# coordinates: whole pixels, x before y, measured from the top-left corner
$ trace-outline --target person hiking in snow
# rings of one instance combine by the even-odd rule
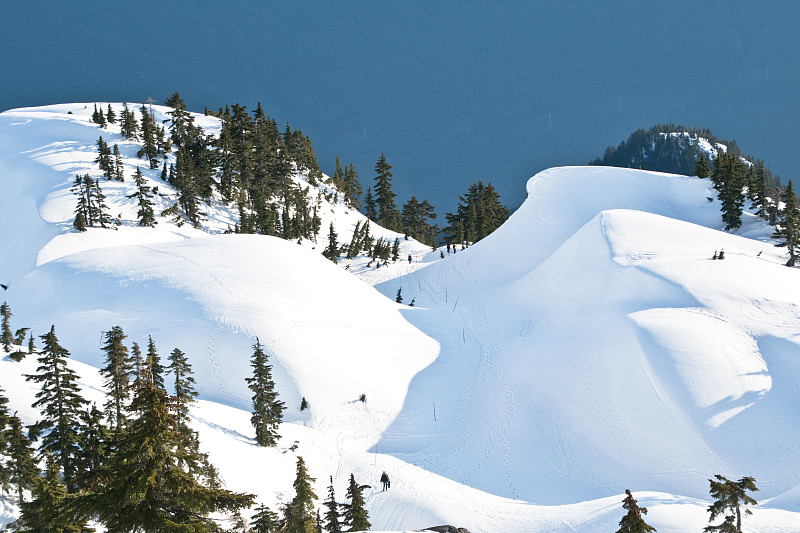
[[[386,491],[389,487],[390,489],[390,481],[388,476],[386,472],[384,470],[379,481],[381,481],[383,485],[383,489],[381,490]]]
[[[408,261],[410,265],[412,262],[412,256],[410,253],[408,256]]]

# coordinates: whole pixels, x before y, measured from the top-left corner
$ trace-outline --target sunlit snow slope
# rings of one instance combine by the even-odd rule
[[[68,104],[0,113],[0,223],[3,229],[0,282],[10,286],[0,297],[12,306],[14,327],[31,327],[37,336],[54,324],[92,401],[102,401],[102,382],[94,369],[102,364],[101,333],[116,325],[142,346],[151,334],[163,358],[177,346],[191,358],[202,400],[191,412],[203,446],[231,489],[254,492],[271,507],[288,498],[296,454],[305,458],[322,496],[331,475],[341,500],[351,471],[360,482],[376,486],[382,469],[392,476],[392,490],[368,489],[367,501],[374,530],[407,530],[448,523],[479,532],[612,531],[622,515],[620,494],[629,487],[650,510],[648,521],[662,533],[696,531],[707,525],[707,477],[754,475],[768,503],[745,522],[760,531],[797,532],[800,450],[800,287],[797,270],[783,267],[782,251],[768,243],[771,230],[749,215],[739,236],[720,232],[719,206],[708,181],[648,172],[595,167],[551,169],[529,180],[527,202],[494,235],[444,260],[414,240],[401,242],[403,261],[377,269],[359,260],[337,266],[322,257],[316,242],[295,243],[264,236],[222,234],[237,221],[236,211],[213,200],[202,228],[179,227],[160,216],[157,228],[137,228],[131,182],[103,184],[113,215],[120,214],[120,227],[77,233],[71,226],[75,201],[69,189],[75,173],[99,173],[93,161],[97,136],[121,147],[128,177],[142,161],[134,157],[138,146],[89,122],[92,104]],[[265,345],[287,413],[278,449],[256,447],[249,421],[248,360],[257,337]],[[35,421],[34,389],[22,376],[35,370],[34,358],[15,363],[0,359],[0,383],[27,424]],[[324,201],[323,228],[333,221],[344,243],[363,215]],[[174,203],[174,191],[151,170],[142,170],[161,191],[160,210]],[[0,524],[17,512],[12,501],[0,498]],[[218,127],[216,118],[195,117],[211,133]],[[415,308],[393,302],[398,288]],[[725,261],[710,261],[713,251],[725,248]],[[393,239],[398,235],[376,227],[372,233]],[[166,108],[153,106],[158,121],[166,118]],[[298,410],[304,396],[311,409]]]
[[[761,497],[774,497],[800,484],[800,415],[800,271],[784,267],[783,251],[766,242],[720,232],[719,207],[707,180],[622,169],[589,167],[552,169],[529,180],[527,201],[498,232],[464,252],[382,288],[388,295],[396,282],[414,288],[427,313],[409,315],[410,320],[443,344],[437,363],[415,377],[404,412],[384,438],[383,447],[429,470],[493,493],[549,504],[603,496],[629,485],[700,497],[707,493],[707,477],[722,472],[763,480]],[[771,229],[747,215],[743,234],[768,236]],[[725,261],[711,261],[714,251],[725,249]],[[406,437],[411,430],[425,437],[412,443]]]

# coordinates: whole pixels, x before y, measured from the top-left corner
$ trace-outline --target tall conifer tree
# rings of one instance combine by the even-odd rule
[[[295,495],[291,501],[286,506],[284,510],[285,520],[285,533],[315,533],[315,522],[314,503],[317,497],[310,485],[315,481],[309,475],[304,462],[303,458],[298,456],[296,468],[296,475],[293,485],[295,491]]]
[[[154,384],[154,386],[160,389],[164,389],[164,374],[165,370],[162,364],[154,342],[151,336],[148,336],[148,346],[146,356],[145,371]]]
[[[74,480],[78,470],[76,460],[79,454],[79,441],[80,417],[83,406],[88,403],[81,395],[77,382],[78,376],[66,363],[70,353],[59,344],[53,326],[50,332],[40,337],[44,343],[38,361],[37,374],[26,376],[26,380],[41,384],[41,390],[36,395],[37,400],[31,406],[35,408],[42,408],[42,419],[34,425],[32,432],[37,436],[43,431],[49,430],[41,439],[40,452],[54,456],[61,468],[65,481],[70,485]]]
[[[271,367],[268,363],[268,358],[257,338],[254,347],[254,352],[250,362],[253,372],[252,376],[246,379],[249,388],[253,393],[252,401],[253,405],[253,412],[250,420],[256,431],[256,440],[260,446],[275,447],[279,438],[278,429],[281,421],[284,408],[284,403],[278,399],[271,373]]]
[[[148,159],[151,170],[159,167],[158,162],[159,150],[156,135],[157,135],[155,123],[148,111],[146,106],[143,103],[140,109],[142,117],[141,124],[142,147],[137,153],[137,157],[142,158]]]
[[[185,354],[176,347],[167,358],[171,362],[167,367],[167,373],[174,376],[175,405],[176,423],[178,430],[185,435],[189,435],[190,431],[188,426],[189,408],[194,401],[198,394],[195,388],[196,384],[191,366]]]
[[[347,206],[358,210],[361,206],[359,198],[362,193],[362,188],[358,178],[358,173],[352,163],[346,167],[344,173],[344,201]]]
[[[792,181],[790,180],[782,197],[784,204],[784,208],[781,213],[781,220],[778,224],[775,232],[772,237],[779,240],[777,246],[787,248],[789,255],[789,259],[785,265],[791,267],[796,265],[799,251],[800,253],[800,207],[798,207],[798,201],[797,196],[793,188]]]
[[[7,441],[8,447],[6,453],[9,458],[7,468],[9,482],[16,485],[19,502],[24,502],[24,491],[31,488],[39,477],[31,441],[25,433],[20,419],[15,415],[10,415],[7,433]]]
[[[128,109],[127,103],[123,103],[123,109],[121,119],[121,134],[128,140],[136,140],[138,136],[137,135],[138,127],[134,111]]]
[[[382,153],[375,167],[376,176],[375,179],[375,201],[378,210],[377,217],[377,222],[382,226],[388,229],[395,231],[399,229],[400,216],[395,203],[396,194],[392,190],[391,183],[392,179],[391,166],[386,161],[385,155]]]
[[[105,361],[106,365],[100,369],[100,373],[105,379],[104,384],[108,391],[107,400],[104,407],[107,418],[112,429],[118,432],[123,428],[126,422],[125,412],[130,395],[131,385],[130,377],[132,369],[131,359],[127,347],[122,343],[127,337],[120,326],[115,326],[103,334],[105,342],[102,348],[106,355]]]
[[[372,526],[368,520],[368,514],[362,492],[368,487],[365,485],[358,485],[354,478],[354,476],[351,472],[350,480],[347,491],[346,496],[350,503],[343,504],[344,510],[344,523],[349,527],[348,531],[367,531]]]
[[[102,137],[101,135],[97,142],[98,150],[98,154],[94,161],[102,172],[104,177],[111,179],[114,177],[114,165],[112,159],[112,151]]]
[[[366,193],[364,202],[365,210],[365,215],[369,220],[374,222],[377,221],[377,210],[375,200],[373,196],[370,188],[368,188]]]
[[[177,428],[175,415],[170,414],[168,394],[154,382],[148,370],[141,386],[137,391],[132,406],[138,416],[132,420],[107,462],[98,469],[91,482],[94,490],[77,497],[76,507],[88,516],[96,517],[106,528],[109,533],[132,531],[152,532],[183,531],[199,533],[217,531],[217,527],[207,516],[214,512],[233,512],[252,505],[253,495],[234,493],[220,488],[214,472],[208,470],[205,460],[195,449],[182,445],[183,438]]]
[[[127,196],[129,198],[136,198],[138,205],[137,217],[139,220],[139,226],[154,227],[156,223],[153,207],[154,204],[152,200],[153,196],[151,187],[146,185],[147,181],[142,174],[138,165],[134,177],[134,181],[137,188],[135,192]]]
[[[0,314],[2,317],[2,324],[0,327],[0,341],[6,351],[10,351],[14,340],[14,338],[11,332],[10,322],[10,318],[12,315],[9,305],[4,301],[2,305],[0,305]]]

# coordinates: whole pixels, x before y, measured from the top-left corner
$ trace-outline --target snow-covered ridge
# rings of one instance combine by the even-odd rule
[[[203,398],[191,413],[202,442],[230,489],[254,492],[271,507],[290,490],[295,455],[287,450],[297,440],[321,496],[331,475],[340,496],[350,473],[374,487],[383,469],[393,477],[391,491],[369,490],[366,499],[375,530],[408,530],[449,523],[478,532],[614,531],[622,515],[620,494],[628,487],[649,510],[647,521],[662,533],[697,531],[707,524],[707,479],[717,473],[757,478],[761,505],[745,521],[746,529],[797,532],[800,461],[795,444],[800,433],[796,399],[800,388],[800,320],[797,270],[784,267],[783,250],[771,246],[768,227],[750,215],[737,235],[725,233],[707,180],[617,168],[569,167],[546,170],[528,181],[528,199],[497,232],[468,249],[438,261],[438,253],[404,240],[402,256],[415,252],[414,260],[376,269],[352,262],[348,272],[319,256],[319,248],[262,236],[222,234],[234,213],[213,204],[203,231],[160,220],[155,230],[125,223],[117,230],[92,230],[83,237],[70,229],[73,202],[69,197],[73,158],[80,172],[93,172],[95,143],[102,131],[88,120],[92,105],[75,104],[0,113],[0,182],[7,194],[0,198],[0,225],[14,229],[8,253],[0,257],[0,282],[13,281],[2,297],[12,306],[14,324],[43,333],[53,322],[92,398],[99,398],[100,333],[117,324],[140,345],[151,334],[162,354],[178,346],[190,357]],[[279,450],[254,445],[245,380],[255,336],[268,348],[279,391],[288,408]],[[30,406],[35,390],[21,377],[36,366],[31,357],[20,363],[0,359],[0,382],[27,423],[37,416]],[[361,218],[338,203],[324,209],[341,235]],[[393,302],[398,288],[415,309]],[[126,171],[136,164],[132,146],[126,149]],[[725,261],[711,261],[713,251],[725,248]],[[168,192],[154,171],[147,177]],[[123,209],[123,192],[110,190]],[[378,283],[377,291],[353,275]],[[311,409],[298,409],[304,396]]]

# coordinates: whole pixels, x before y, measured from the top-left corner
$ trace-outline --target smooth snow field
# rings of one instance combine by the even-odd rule
[[[617,531],[625,488],[650,510],[645,519],[661,533],[696,532],[708,525],[708,479],[716,475],[756,478],[758,507],[743,522],[743,531],[797,533],[800,521],[800,270],[785,267],[785,249],[773,247],[772,228],[747,212],[737,233],[723,232],[716,195],[709,180],[619,168],[569,167],[550,169],[529,179],[527,200],[500,229],[479,243],[440,259],[440,251],[371,224],[372,235],[401,240],[400,261],[378,268],[363,257],[334,264],[320,255],[331,221],[344,244],[363,215],[345,207],[326,185],[308,193],[319,201],[323,230],[318,241],[290,242],[267,236],[224,234],[238,222],[238,210],[215,200],[203,208],[208,217],[198,230],[160,217],[155,228],[137,227],[132,177],[137,164],[159,192],[157,213],[173,204],[176,192],[136,156],[137,144],[122,138],[116,125],[103,130],[88,120],[95,104],[66,104],[0,112],[0,282],[9,286],[0,296],[12,308],[12,328],[30,327],[39,336],[54,324],[61,344],[69,350],[87,398],[102,404],[102,333],[118,325],[142,347],[151,335],[163,359],[177,346],[190,357],[201,398],[192,410],[193,425],[230,490],[253,492],[270,507],[291,498],[296,456],[303,455],[322,502],[331,475],[341,502],[351,473],[364,484],[372,531],[410,531],[448,523],[476,533]],[[94,161],[98,136],[124,155],[126,182],[100,182],[118,227],[77,233],[72,227],[76,199],[69,189],[76,173],[101,175]],[[286,412],[278,448],[258,448],[250,422],[249,361],[256,338],[265,346]],[[17,364],[6,356],[0,362],[0,384],[25,423],[35,422],[34,387],[23,378],[36,370],[34,355]],[[18,510],[13,497],[0,498],[0,525],[14,520]],[[206,132],[219,131],[218,119],[195,115]],[[392,477],[391,490],[381,493],[378,479],[384,470]],[[167,118],[165,107],[152,106],[158,121]],[[710,260],[715,251],[724,249],[725,260]],[[364,170],[359,177],[366,188],[372,177]],[[305,175],[295,175],[296,183],[309,188]],[[405,302],[415,306],[394,303],[399,288]],[[299,411],[304,397],[310,409]]]

